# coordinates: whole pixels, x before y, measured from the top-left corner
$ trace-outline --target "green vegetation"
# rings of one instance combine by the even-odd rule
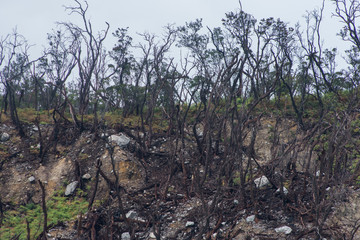
[[[15,236],[19,236],[19,240],[27,239],[27,229],[26,220],[29,223],[31,235],[31,239],[36,239],[42,231],[43,227],[43,214],[41,204],[30,203],[24,206],[21,206],[15,210],[10,210],[5,212],[2,226],[0,228],[0,239],[10,239]],[[57,193],[52,196],[47,202],[48,220],[48,226],[54,226],[62,222],[75,220],[79,214],[83,214],[87,211],[88,201],[82,196],[70,199]]]

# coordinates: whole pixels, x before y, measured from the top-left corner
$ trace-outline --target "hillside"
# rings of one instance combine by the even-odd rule
[[[113,33],[107,21],[98,32],[88,14],[88,1],[75,0],[64,10],[79,20],[75,23],[59,22],[53,32],[47,34],[47,43],[40,57],[34,59],[30,54],[31,44],[16,30],[5,36],[0,36],[0,239],[195,239],[359,239],[360,215],[358,211],[360,179],[360,29],[355,25],[360,12],[359,0],[333,0],[333,15],[342,25],[338,35],[350,47],[342,53],[335,47],[324,48],[321,25],[325,6],[305,14],[306,26],[295,26],[276,18],[257,19],[242,9],[241,1],[237,10],[225,14],[220,26],[212,29],[204,26],[201,19],[196,19],[181,26],[167,25],[160,36],[146,32],[138,34],[139,43],[134,41],[128,28],[118,28]],[[105,43],[112,37],[115,43],[112,49],[105,49]],[[340,66],[339,56],[346,62]]]
[[[319,149],[322,143],[319,139],[317,148],[307,142],[312,131],[301,131],[293,120],[284,118],[278,119],[263,116],[246,127],[243,148],[246,154],[241,159],[233,159],[229,166],[226,142],[219,143],[218,151],[213,150],[211,162],[198,162],[196,139],[189,125],[185,130],[184,146],[175,136],[168,135],[165,130],[158,132],[151,143],[142,148],[142,139],[147,136],[135,126],[131,127],[118,124],[97,133],[87,130],[80,132],[71,125],[60,126],[58,141],[41,161],[39,154],[39,137],[50,140],[54,130],[54,124],[24,125],[26,137],[20,137],[10,122],[2,123],[1,128],[1,209],[1,220],[0,239],[15,238],[26,239],[26,218],[29,223],[31,240],[40,235],[43,222],[42,193],[38,180],[45,186],[48,228],[46,234],[49,239],[130,239],[131,235],[136,239],[192,239],[200,238],[221,239],[316,239],[320,225],[322,237],[343,237],[356,239],[360,236],[357,231],[358,201],[358,165],[355,161],[348,169],[353,175],[337,178],[338,171],[333,169],[334,175],[327,178],[324,168],[317,169],[322,153]],[[352,141],[359,141],[357,132],[360,126],[353,123],[359,121],[359,114],[354,113],[353,118]],[[198,139],[204,139],[205,125],[199,125],[197,129]],[[70,185],[75,182],[76,189],[67,192]],[[252,135],[256,130],[256,139],[252,141]],[[253,152],[247,150],[253,145]]]

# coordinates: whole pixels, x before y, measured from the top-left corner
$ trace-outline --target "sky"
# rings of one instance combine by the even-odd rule
[[[114,32],[118,28],[129,27],[129,33],[136,40],[136,33],[150,32],[160,35],[167,24],[175,24],[179,26],[201,17],[204,25],[213,28],[221,25],[221,19],[225,17],[225,13],[239,9],[239,0],[137,0],[88,0],[89,6],[88,14],[96,31],[99,31],[106,28],[105,21],[111,25],[110,32]],[[41,50],[46,44],[47,34],[56,28],[56,22],[69,22],[80,23],[75,15],[68,15],[63,5],[72,5],[74,0],[0,0],[0,38],[10,33],[16,28],[18,33],[22,34],[33,46],[32,51],[40,54]],[[303,23],[303,15],[308,11],[320,8],[323,0],[240,0],[244,11],[251,14],[257,19],[270,17],[279,18],[293,26],[298,22]],[[344,52],[344,43],[336,34],[342,27],[337,18],[331,17],[334,7],[330,1],[326,0],[324,21],[322,27],[322,34],[325,41],[325,46],[338,48]],[[110,36],[106,47],[110,50],[116,40]]]

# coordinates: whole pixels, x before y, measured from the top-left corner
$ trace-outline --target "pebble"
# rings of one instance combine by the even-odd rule
[[[30,183],[34,183],[35,182],[35,178],[36,177],[32,176],[28,178],[28,180]]]
[[[185,226],[188,227],[196,226],[194,225],[196,224],[192,221],[187,221]]]
[[[82,178],[83,179],[87,180],[91,179],[91,175],[88,173],[87,173],[83,175]]]
[[[126,240],[130,240],[131,238],[130,233],[129,232],[125,232],[121,234],[121,239]]]
[[[250,215],[252,216],[248,216],[246,219],[246,222],[251,223],[249,222],[254,222],[255,220],[255,215]]]
[[[292,229],[290,227],[286,226],[281,226],[283,227],[279,227],[275,229],[275,232],[279,233],[283,233],[287,235],[291,233],[292,231]]]

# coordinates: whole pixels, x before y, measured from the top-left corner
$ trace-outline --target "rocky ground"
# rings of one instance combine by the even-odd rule
[[[242,204],[241,196],[230,188],[228,192],[222,192],[222,201],[213,203],[217,200],[210,187],[202,198],[193,191],[188,191],[183,187],[185,183],[191,186],[191,177],[183,179],[183,172],[177,169],[173,181],[163,191],[168,175],[168,155],[171,150],[171,138],[164,136],[158,136],[149,148],[146,156],[139,154],[139,145],[137,141],[142,134],[133,129],[107,129],[98,136],[90,131],[79,132],[69,127],[61,130],[62,138],[42,162],[39,156],[39,144],[36,140],[39,133],[51,133],[51,125],[36,126],[30,125],[26,127],[28,138],[24,140],[18,136],[15,128],[8,124],[1,124],[0,129],[0,187],[2,211],[10,210],[19,205],[31,202],[41,203],[41,192],[38,180],[45,184],[47,199],[62,188],[65,194],[70,200],[77,194],[76,189],[82,189],[90,201],[96,188],[95,200],[96,204],[84,214],[71,221],[67,221],[51,227],[47,234],[48,239],[89,239],[93,237],[100,239],[110,235],[114,239],[191,239],[195,238],[220,239],[319,239],[314,219],[307,213],[289,206],[284,212],[284,196],[288,195],[287,199],[295,198],[297,189],[291,188],[275,189],[261,173],[254,177],[253,187],[258,189],[256,206],[245,200],[246,205]],[[336,204],[329,209],[329,213],[324,225],[325,233],[322,239],[338,239],[342,234],[347,239],[360,239],[359,227],[360,211],[359,190],[352,186],[339,186],[341,191],[337,190]],[[271,145],[267,140],[273,124],[270,120],[262,123],[260,131],[261,136],[256,144],[261,164],[265,165],[271,153]],[[198,232],[205,223],[203,215],[207,208],[215,208],[220,210],[212,212],[208,222],[210,231],[199,237]],[[184,154],[186,161],[178,168],[191,167],[190,155]],[[113,187],[116,180],[114,170],[118,177],[119,189]],[[292,133],[284,130],[283,138]],[[118,196],[123,200],[119,206]],[[299,180],[298,185],[307,183]],[[334,189],[327,189],[330,195]],[[192,143],[188,143],[191,152]],[[101,161],[100,173],[98,166]]]

